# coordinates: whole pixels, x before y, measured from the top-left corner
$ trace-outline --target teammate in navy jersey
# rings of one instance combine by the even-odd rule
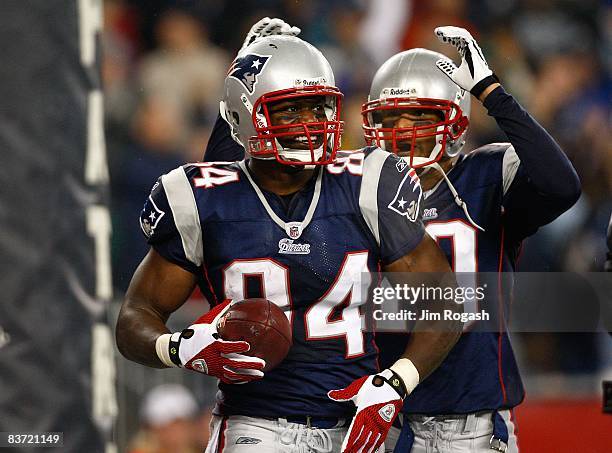
[[[580,182],[569,160],[549,134],[503,89],[485,61],[481,50],[469,32],[461,28],[446,26],[434,30],[439,39],[456,47],[462,59],[459,67],[443,55],[422,49],[415,49],[394,55],[379,68],[373,80],[369,100],[362,108],[366,140],[404,157],[418,170],[424,192],[424,220],[427,232],[439,242],[456,272],[513,272],[520,241],[571,207],[580,196]],[[403,407],[403,428],[391,430],[385,446],[390,449],[397,438],[396,452],[451,452],[519,451],[510,410],[523,401],[524,391],[502,315],[498,331],[486,329],[465,332],[440,367],[407,398]],[[486,145],[465,155],[458,154],[464,144],[470,108],[470,93],[481,102],[508,138],[509,142]],[[381,348],[381,365],[392,362],[401,351],[402,343],[393,335],[377,335],[377,343]]]
[[[401,358],[380,373],[372,334],[365,330],[362,309],[368,297],[363,285],[380,268],[392,272],[451,272],[443,253],[425,232],[421,219],[421,191],[415,171],[394,155],[374,147],[355,153],[337,155],[342,127],[340,119],[341,97],[328,62],[316,48],[293,36],[275,36],[257,39],[239,52],[226,77],[222,107],[234,139],[247,150],[247,161],[187,164],[164,175],[155,184],[141,214],[141,226],[152,248],[134,274],[117,322],[118,348],[127,358],[152,367],[186,367],[221,379],[209,451],[241,451],[256,444],[256,451],[373,451],[382,443],[407,394],[441,362],[459,336],[460,324],[446,321],[444,328],[413,335]],[[285,310],[293,328],[293,345],[287,358],[274,370],[263,373],[264,360],[247,356],[248,343],[221,340],[215,325],[234,301],[256,297],[268,298]],[[170,333],[164,324],[172,312],[183,304],[197,283],[215,307],[183,332]],[[390,208],[398,195],[402,197],[402,207]],[[442,308],[460,310],[453,302]]]
[[[416,49],[396,54],[380,67],[373,81],[369,101],[363,107],[365,137],[367,141],[403,157],[416,167],[424,190],[424,220],[427,232],[439,242],[456,272],[513,272],[520,241],[571,207],[580,195],[580,182],[570,162],[552,138],[500,85],[484,59],[481,49],[467,31],[454,27],[439,27],[435,32],[441,40],[456,45],[463,60],[458,68],[442,54],[422,49]],[[415,389],[405,401],[403,431],[393,427],[385,444],[387,449],[399,452],[452,451],[518,451],[511,411],[525,396],[507,332],[503,323],[497,333],[478,329],[465,333],[440,367]],[[470,92],[479,99],[507,136],[510,142],[487,145],[464,155],[459,154],[465,142],[471,102]],[[242,151],[231,142],[226,125],[218,120],[208,145],[204,159],[210,161],[227,157],[239,158]],[[375,339],[381,350],[381,367],[393,363],[401,353],[409,337],[379,333]]]

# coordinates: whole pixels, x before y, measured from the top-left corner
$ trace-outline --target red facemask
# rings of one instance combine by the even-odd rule
[[[306,87],[288,89],[267,93],[260,97],[253,107],[252,121],[255,127],[256,135],[249,138],[248,143],[248,151],[251,156],[264,158],[273,156],[280,163],[290,165],[326,165],[334,162],[340,145],[344,122],[340,121],[341,113],[342,94],[336,87],[322,86],[308,86]],[[302,98],[310,98],[314,96],[323,96],[327,99],[331,99],[335,106],[333,117],[329,120],[310,122],[296,122],[284,125],[271,125],[270,105],[282,101],[292,101]],[[284,140],[306,136],[309,149],[299,150],[287,150],[280,145],[278,139]],[[295,161],[289,157],[292,153],[297,156]],[[306,157],[309,151],[310,158]]]
[[[419,98],[411,98],[395,97],[370,101],[362,105],[362,115],[365,140],[368,145],[375,145],[397,154],[401,149],[401,143],[411,142],[409,162],[413,168],[424,167],[440,160],[444,154],[446,146],[458,139],[465,131],[469,123],[468,119],[457,104],[446,100]],[[415,124],[410,127],[382,127],[382,117],[390,110],[401,110],[403,109],[433,111],[442,114],[442,120],[425,124]],[[429,157],[418,159],[418,163],[413,161],[415,157],[414,153],[417,139],[422,139],[428,137],[435,137],[436,144]]]

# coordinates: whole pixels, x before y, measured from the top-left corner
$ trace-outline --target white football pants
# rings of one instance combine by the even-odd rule
[[[478,414],[470,414],[463,416],[449,418],[437,417],[413,416],[403,417],[403,422],[409,422],[415,436],[414,443],[410,453],[493,453],[500,450],[491,449],[490,442],[493,432],[492,412]],[[508,430],[509,438],[506,453],[518,453],[517,438],[515,432],[515,425],[511,419],[509,410],[500,410],[499,413],[503,418]],[[400,433],[398,428],[392,427],[385,441],[385,452],[393,452]]]
[[[325,429],[310,428],[305,425],[296,423],[289,423],[284,418],[273,420],[244,416],[235,416],[223,417],[214,415],[211,424],[211,435],[209,443],[206,449],[206,453],[322,453],[340,453],[340,448],[348,429],[348,423],[346,427]]]

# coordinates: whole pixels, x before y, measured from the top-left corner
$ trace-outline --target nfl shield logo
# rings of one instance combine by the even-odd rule
[[[290,222],[285,225],[285,230],[288,236],[292,239],[297,239],[301,236],[302,232],[302,227],[301,222]]]
[[[399,173],[403,172],[408,165],[408,163],[405,159],[401,158],[399,158],[396,164],[396,168]]]

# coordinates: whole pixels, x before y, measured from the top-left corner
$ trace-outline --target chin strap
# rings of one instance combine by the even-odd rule
[[[275,138],[278,151],[278,155],[285,160],[289,161],[294,160],[300,162],[309,161],[313,159],[315,163],[323,158],[323,146],[320,147],[311,151],[309,150],[302,150],[287,148],[283,147],[278,141],[279,140]]]
[[[462,200],[457,191],[447,176],[446,173],[438,163],[435,162],[428,165],[428,167],[434,169],[440,173],[446,182],[450,190],[453,195],[455,203],[460,207],[461,207],[470,223],[480,230],[484,232],[485,230],[474,221],[471,217],[468,210],[466,203]],[[420,164],[419,159],[428,160],[426,158],[413,157],[413,163]]]
[[[484,232],[485,230],[474,221],[471,217],[468,211],[467,205],[461,198],[451,182],[442,168],[436,161],[435,163],[431,164],[431,167],[438,171],[442,175],[454,197],[455,202],[464,212],[470,223],[480,230]]]

